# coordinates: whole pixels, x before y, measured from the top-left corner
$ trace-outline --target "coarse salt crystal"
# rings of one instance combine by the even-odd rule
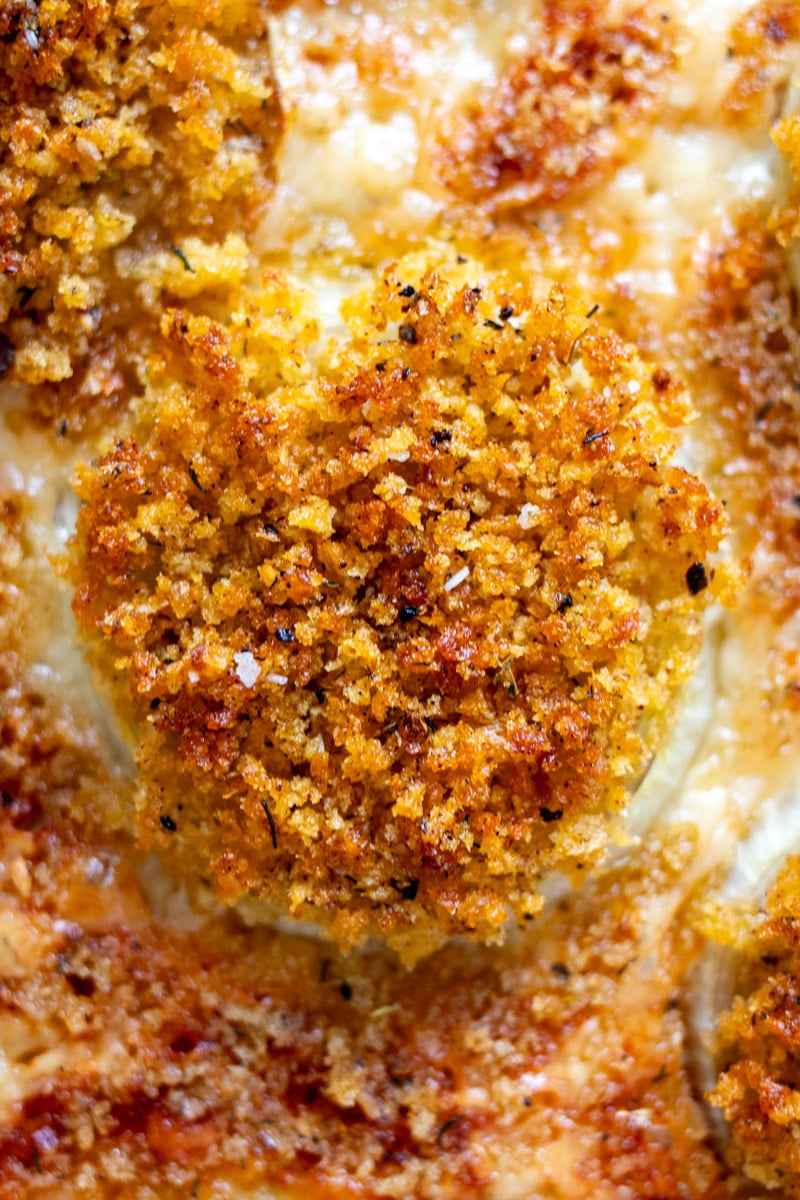
[[[244,686],[248,688],[254,687],[260,675],[261,668],[251,651],[243,651],[234,655],[234,660],[237,677]]]
[[[630,395],[635,395],[639,393],[641,389],[640,383],[636,380],[629,380],[627,386]]]
[[[79,152],[99,163],[102,158],[102,153],[96,145],[87,138],[78,136],[75,140],[75,145]]]
[[[520,510],[519,519],[520,526],[525,530],[532,528],[536,523],[541,511],[539,507],[530,503],[525,503]]]
[[[464,566],[447,580],[444,585],[444,591],[448,592],[456,588],[467,579],[469,575],[469,571],[468,567]]]
[[[287,676],[280,674],[270,673],[265,677],[267,682],[279,686],[286,686],[289,681]]]

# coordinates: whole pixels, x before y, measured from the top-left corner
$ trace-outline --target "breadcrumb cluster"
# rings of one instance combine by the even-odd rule
[[[724,524],[721,508],[700,481],[669,462],[677,430],[692,414],[684,391],[556,291],[537,304],[518,279],[493,276],[451,254],[448,263],[402,262],[346,307],[353,337],[334,347],[316,369],[302,365],[302,302],[274,291],[271,336],[289,338],[290,352],[274,350],[275,378],[267,380],[264,353],[251,365],[246,322],[231,330],[176,310],[165,318],[166,345],[128,435],[79,479],[82,507],[72,565],[78,619],[94,637],[98,661],[135,730],[141,774],[137,802],[140,833],[186,873],[210,876],[223,899],[257,896],[326,921],[345,944],[380,930],[413,956],[431,940],[456,931],[494,937],[511,910],[522,918],[539,910],[542,872],[579,870],[598,860],[608,843],[612,824],[648,761],[677,690],[691,668]],[[277,372],[293,360],[302,378],[283,384]]]
[[[767,899],[766,911],[739,967],[738,994],[730,1011],[721,1017],[717,1037],[723,1069],[710,1099],[723,1111],[731,1133],[730,1159],[748,1178],[788,1198],[800,1196],[800,1149],[797,1136],[800,1118],[800,860],[793,855],[782,870]]]
[[[102,0],[98,3],[10,0],[0,8],[0,378],[32,386],[32,407],[63,433],[103,419],[140,387],[140,370],[164,303],[171,297],[199,307],[219,303],[241,284],[251,262],[246,238],[268,198],[270,170],[281,122],[266,37],[268,5],[260,0],[184,2],[180,0]]]

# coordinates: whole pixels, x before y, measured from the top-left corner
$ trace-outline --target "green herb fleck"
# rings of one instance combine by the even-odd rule
[[[177,256],[183,265],[185,271],[194,274],[196,273],[184,252],[179,247],[172,243],[168,243],[168,249]]]

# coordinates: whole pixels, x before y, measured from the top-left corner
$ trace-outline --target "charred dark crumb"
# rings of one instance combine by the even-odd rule
[[[399,296],[405,298],[413,298],[416,294],[416,290],[414,286],[410,284],[401,287],[399,291]]]
[[[162,814],[160,817],[160,823],[165,830],[171,833],[177,831],[177,826],[174,820],[167,814]]]
[[[540,816],[545,823],[550,823],[560,821],[563,816],[563,809],[550,809],[545,806],[541,806],[539,809]]]
[[[570,978],[571,974],[569,967],[564,962],[558,961],[553,963],[552,962],[550,969],[553,974],[565,980]]]
[[[686,580],[689,591],[693,596],[697,595],[708,587],[709,581],[705,566],[700,562],[694,562],[688,569],[686,573]]]
[[[410,345],[416,345],[418,340],[416,328],[412,324],[403,323],[398,328],[398,335],[401,341]]]
[[[262,806],[268,821],[273,849],[277,850],[278,845],[277,830],[274,818],[268,803],[266,799],[262,799]]]
[[[398,612],[398,616],[401,622],[407,623],[418,617],[421,610],[418,606],[409,604],[407,604],[402,606]]]
[[[415,900],[418,893],[419,883],[418,879],[412,879],[405,883],[401,883],[394,879],[390,879],[390,885],[405,899],[411,901]]]
[[[345,1001],[351,1001],[353,994],[353,989],[349,982],[345,981],[341,981],[339,985],[339,990],[342,997]]]
[[[18,307],[20,311],[24,310],[26,306],[35,295],[38,290],[36,286],[32,287],[25,285],[23,285],[17,288],[17,295],[21,298]]]
[[[595,442],[608,436],[609,432],[609,429],[605,429],[598,431],[589,431],[584,437],[582,443],[585,446],[591,445]]]
[[[4,333],[0,332],[0,379],[4,378],[14,365],[15,357],[15,351],[9,339]]]
[[[442,444],[450,443],[452,440],[452,431],[448,429],[443,429],[441,430],[434,430],[431,435],[430,440],[431,446],[436,447]]]
[[[437,1146],[440,1150],[444,1150],[444,1142],[447,1134],[457,1126],[465,1121],[466,1118],[460,1115],[456,1115],[447,1119],[440,1127],[437,1134]]]
[[[562,596],[558,599],[557,609],[559,613],[563,614],[571,608],[573,607],[573,598],[571,594],[568,593]]]
[[[498,314],[501,321],[506,321],[515,314],[513,305],[508,304],[501,307]]]
[[[279,627],[276,631],[276,637],[278,641],[284,644],[288,644],[296,642],[296,636],[293,629],[286,627]]]

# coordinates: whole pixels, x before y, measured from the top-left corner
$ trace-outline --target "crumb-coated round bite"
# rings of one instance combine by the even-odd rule
[[[258,308],[238,313],[227,327],[175,310],[163,323],[165,341],[129,434],[78,479],[82,506],[71,562],[77,617],[94,641],[97,662],[138,742],[137,823],[143,842],[160,847],[181,873],[210,879],[223,901],[255,896],[328,924],[343,944],[379,931],[411,958],[446,934],[495,937],[510,912],[521,918],[539,911],[542,873],[556,867],[571,873],[598,861],[614,832],[614,821],[649,759],[698,646],[703,608],[727,576],[710,561],[725,529],[721,506],[699,480],[669,461],[677,430],[692,414],[684,391],[558,290],[536,303],[522,279],[488,273],[448,250],[446,267],[431,253],[396,265],[344,306],[352,333],[311,362],[300,345],[315,335],[296,290],[273,275]]]

